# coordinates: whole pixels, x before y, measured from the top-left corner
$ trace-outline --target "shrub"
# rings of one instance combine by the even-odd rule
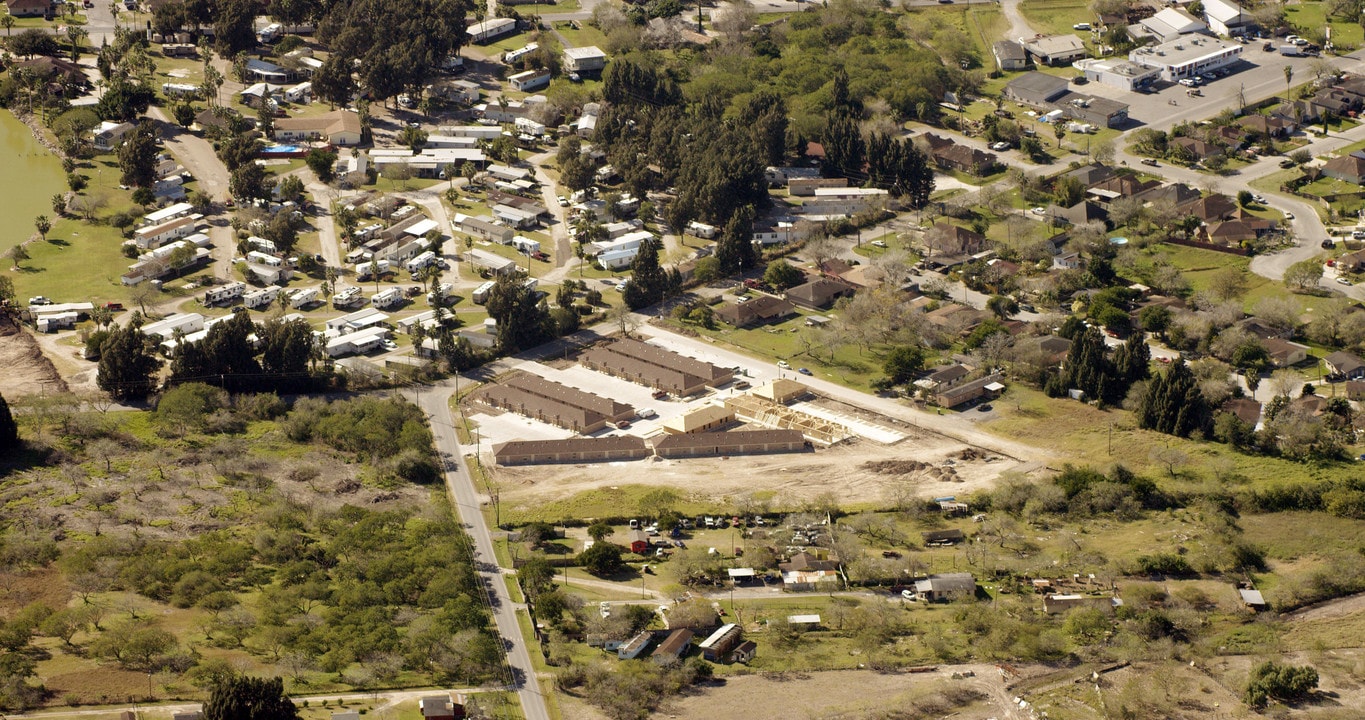
[[[1272,700],[1291,702],[1304,699],[1318,686],[1319,676],[1316,670],[1309,666],[1282,665],[1270,660],[1252,669],[1244,697],[1245,702],[1252,707],[1264,707]]]

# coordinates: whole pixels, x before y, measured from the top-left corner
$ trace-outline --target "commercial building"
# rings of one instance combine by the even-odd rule
[[[1141,47],[1130,52],[1129,60],[1139,65],[1158,70],[1162,79],[1168,82],[1175,82],[1232,64],[1240,58],[1243,48],[1241,44],[1216,38],[1188,34],[1155,46]]]
[[[1204,0],[1203,7],[1208,28],[1218,35],[1231,37],[1245,34],[1254,25],[1254,21],[1238,4],[1224,0]]]
[[[1156,42],[1162,42],[1188,34],[1208,31],[1208,25],[1184,9],[1177,7],[1169,7],[1128,27],[1130,38],[1154,38]]]
[[[655,441],[654,450],[662,458],[676,458],[754,454],[802,452],[809,447],[801,431],[794,429],[764,429],[760,430],[738,430],[723,432],[704,432],[685,434],[668,434]]]
[[[1128,91],[1139,91],[1149,86],[1160,77],[1160,70],[1144,66],[1122,59],[1087,60],[1082,64],[1078,63],[1082,68],[1085,76],[1089,81]]]
[[[612,423],[635,418],[636,411],[633,406],[568,386],[534,375],[523,373],[518,373],[502,381],[502,384],[575,407],[582,408],[599,414]]]
[[[1065,117],[1103,127],[1119,127],[1128,122],[1128,105],[1112,100],[1071,91],[1065,79],[1039,72],[1029,72],[1016,78],[1006,85],[1002,93],[1010,99],[1041,110],[1061,112]]]
[[[340,146],[352,146],[360,144],[361,132],[361,124],[358,113],[339,109],[325,114],[311,117],[283,118],[277,119],[274,124],[275,140],[282,142],[295,142],[322,139],[333,145]]]
[[[619,435],[596,438],[573,438],[560,440],[510,441],[494,446],[494,456],[496,464],[507,465],[560,463],[605,462],[646,458],[650,453],[643,439],[636,436]]]

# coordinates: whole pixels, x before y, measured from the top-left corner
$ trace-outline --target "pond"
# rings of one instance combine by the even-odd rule
[[[51,197],[67,188],[60,160],[37,141],[28,127],[7,111],[0,111],[0,184],[0,217],[5,219],[0,225],[0,253],[8,252],[9,248],[28,239],[34,232],[32,219],[42,213],[52,218]]]

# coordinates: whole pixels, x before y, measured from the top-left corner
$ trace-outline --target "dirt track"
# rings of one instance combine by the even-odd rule
[[[66,392],[68,388],[51,361],[45,356],[35,338],[26,330],[20,327],[7,317],[0,316],[0,369],[0,393],[9,398],[33,394]]]

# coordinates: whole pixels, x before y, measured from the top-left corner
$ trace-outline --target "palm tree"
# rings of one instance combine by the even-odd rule
[[[0,23],[5,27],[7,36],[12,33],[12,29],[16,23],[16,20],[12,15],[6,14],[0,17]]]
[[[53,211],[56,216],[61,217],[65,215],[67,206],[66,196],[62,193],[57,193],[52,196],[51,203]]]
[[[73,24],[66,27],[66,35],[71,44],[71,58],[72,62],[76,62],[79,58],[80,50],[80,42],[88,36],[88,32],[82,27]]]
[[[39,233],[41,238],[45,241],[46,234],[50,231],[52,226],[51,222],[47,216],[41,214],[35,217],[34,222],[35,230]]]

